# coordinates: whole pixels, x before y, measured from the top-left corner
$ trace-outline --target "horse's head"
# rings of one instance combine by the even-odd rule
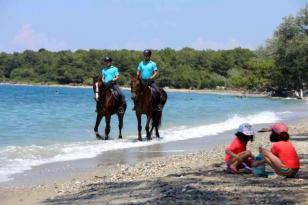
[[[104,89],[104,85],[102,81],[102,77],[100,76],[96,76],[94,77],[93,78],[93,89],[95,96],[95,100],[98,101],[102,98],[103,91]]]
[[[136,77],[134,77],[130,76],[131,80],[131,85],[130,83],[131,89],[131,93],[133,98],[137,96],[137,95],[140,91],[141,87],[141,83],[140,79],[139,79]]]

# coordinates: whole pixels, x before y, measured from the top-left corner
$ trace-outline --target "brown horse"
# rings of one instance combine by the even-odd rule
[[[158,129],[159,128],[161,124],[162,112],[163,109],[158,109],[155,103],[155,97],[153,92],[149,86],[140,79],[132,77],[131,78],[131,91],[132,95],[135,99],[135,107],[136,115],[138,123],[138,140],[142,141],[141,132],[142,127],[141,124],[141,118],[142,114],[146,114],[147,118],[146,126],[145,128],[146,132],[146,136],[148,140],[151,140],[152,132],[155,127],[156,138],[160,137]],[[161,102],[162,108],[165,104],[167,100],[167,96],[166,92],[162,89],[160,91],[161,97]],[[150,123],[152,122],[151,128],[150,130]]]
[[[111,117],[113,114],[117,114],[119,122],[118,126],[119,128],[119,138],[122,138],[122,133],[121,133],[123,126],[123,120],[126,109],[126,104],[121,104],[121,103],[117,101],[110,88],[106,87],[102,81],[102,76],[93,78],[93,90],[95,94],[96,106],[97,114],[96,121],[94,129],[97,139],[103,139],[107,140],[109,138]],[[105,138],[104,138],[99,134],[98,129],[99,125],[101,121],[104,116],[105,116],[106,125],[105,130]]]

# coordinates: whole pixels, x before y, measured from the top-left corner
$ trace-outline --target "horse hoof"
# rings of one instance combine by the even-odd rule
[[[95,131],[96,139],[101,140],[104,138],[97,132],[99,131]]]
[[[122,136],[117,137],[120,139],[122,139]]]
[[[142,141],[142,138],[138,138],[138,141]]]
[[[160,136],[158,135],[156,135],[156,138],[160,138]]]
[[[106,140],[107,140],[110,138],[108,137],[103,138]]]

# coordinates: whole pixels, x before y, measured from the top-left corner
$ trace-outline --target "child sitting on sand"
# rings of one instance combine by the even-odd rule
[[[226,150],[225,162],[226,162],[227,167],[227,171],[230,173],[238,173],[239,169],[244,168],[251,170],[249,169],[251,165],[251,161],[255,158],[254,157],[251,152],[252,151],[246,150],[248,141],[253,141],[253,140],[255,133],[253,130],[251,125],[247,123],[242,123],[239,127],[232,142]]]
[[[269,164],[278,175],[289,177],[294,177],[297,173],[300,167],[299,159],[296,151],[293,145],[289,139],[288,128],[284,123],[277,123],[271,126],[272,131],[270,137],[270,141],[273,142],[272,145],[271,151],[261,147],[260,146],[259,150],[263,155],[266,163]]]

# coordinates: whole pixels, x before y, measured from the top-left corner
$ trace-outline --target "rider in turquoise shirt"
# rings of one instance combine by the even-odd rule
[[[137,77],[144,81],[146,83],[154,89],[155,94],[156,98],[156,103],[158,111],[159,110],[161,110],[160,94],[160,90],[154,80],[157,76],[158,74],[158,70],[156,64],[156,63],[151,60],[150,60],[152,52],[148,49],[147,49],[143,51],[144,56],[144,60],[140,62],[138,66]]]
[[[110,87],[115,90],[117,91],[117,92],[120,96],[120,101],[124,104],[126,104],[125,97],[123,93],[119,87],[117,83],[117,82],[119,79],[119,73],[118,68],[112,65],[112,59],[109,57],[104,58],[104,60],[106,64],[106,67],[102,68],[102,75],[104,84],[108,87]]]
[[[111,65],[110,67],[103,68],[102,71],[102,75],[104,78],[104,84],[106,85],[115,79],[119,76],[118,68]]]
[[[154,61],[148,60],[149,61],[143,60],[145,61],[141,61],[138,66],[138,71],[141,75],[141,79],[143,80],[147,80],[151,79],[152,75],[153,75],[154,71],[157,71],[157,68],[156,63],[152,62]]]

